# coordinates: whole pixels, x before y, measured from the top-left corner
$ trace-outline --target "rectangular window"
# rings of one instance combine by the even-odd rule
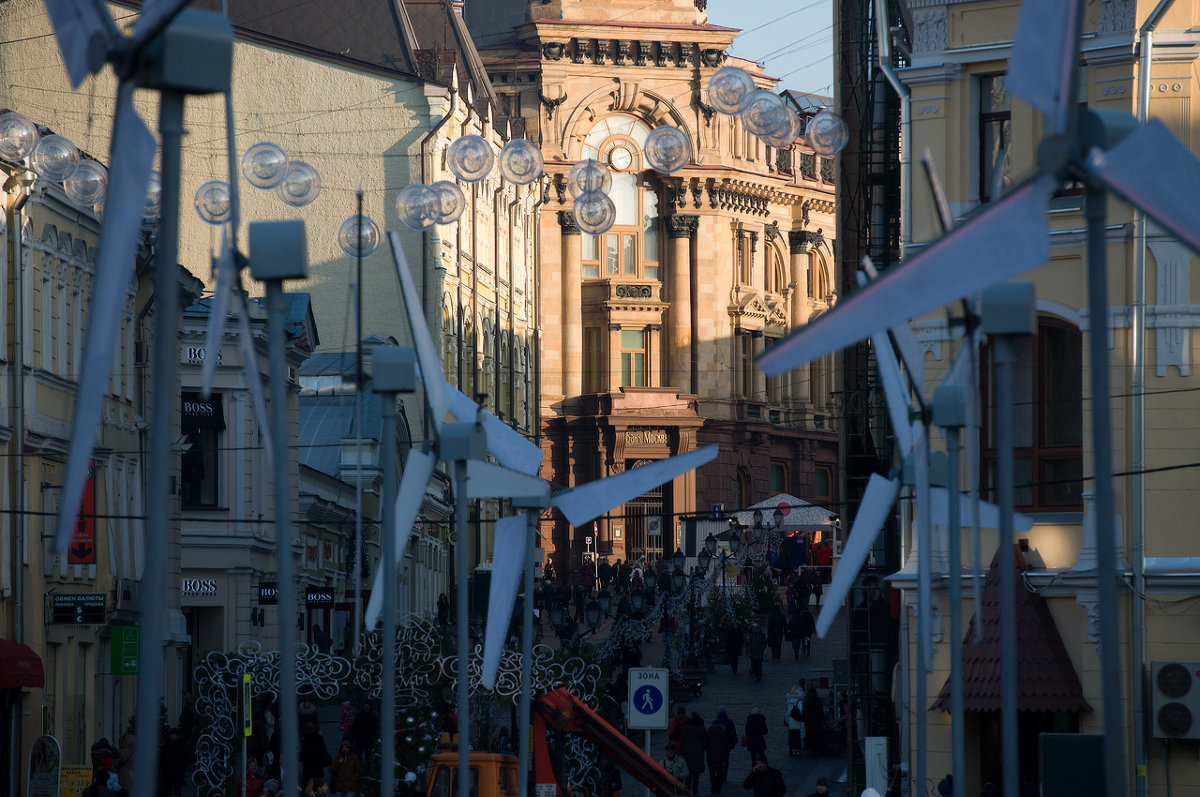
[[[1010,136],[1011,105],[1004,75],[987,75],[979,77],[979,178],[978,195],[981,202],[990,202],[999,175],[1001,182],[999,187],[1002,192],[1009,187],[1008,163],[1012,159],[1008,151]]]
[[[606,237],[606,261],[607,267],[605,272],[609,275],[619,275],[619,259],[618,236],[614,234],[608,234]]]
[[[584,393],[597,393],[602,390],[603,362],[602,333],[599,327],[587,327],[584,332],[584,354],[585,358]]]
[[[181,432],[185,438],[181,466],[182,504],[184,508],[210,508],[219,506],[220,444],[225,425],[223,415],[221,394],[213,394],[209,399],[202,399],[199,393],[181,392]]]
[[[818,465],[814,469],[813,496],[814,501],[827,503],[832,501],[832,485],[833,475],[831,467]]]
[[[788,467],[786,463],[780,462],[772,462],[770,465],[770,491],[774,494],[788,492],[789,488]]]
[[[626,275],[636,275],[637,264],[636,255],[636,236],[631,234],[621,235],[623,254],[623,273]]]
[[[581,242],[582,278],[599,278],[599,252],[598,235],[581,234]]]
[[[648,279],[659,279],[658,263],[660,258],[659,249],[660,243],[658,213],[658,196],[654,189],[644,189],[642,193],[643,201],[643,249],[642,253],[643,267],[643,276]]]
[[[636,331],[622,330],[620,334],[621,350],[622,386],[646,386],[646,333],[642,331]]]

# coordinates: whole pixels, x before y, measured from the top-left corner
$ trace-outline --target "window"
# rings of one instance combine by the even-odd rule
[[[1011,108],[1004,75],[987,75],[979,77],[979,179],[978,194],[980,202],[989,202],[999,173],[1001,181],[1000,188],[1004,192],[1009,186],[1010,178],[1008,174]]]
[[[1014,345],[1013,392],[1014,502],[1017,507],[1029,511],[1078,510],[1082,508],[1082,336],[1078,329],[1056,319],[1040,318],[1037,337],[1017,341]],[[983,483],[994,490],[996,486],[996,450],[995,393],[991,352],[985,349],[982,374],[987,401],[983,409],[981,462]]]
[[[202,399],[199,393],[181,392],[181,433],[185,438],[181,466],[182,504],[184,508],[210,508],[219,506],[220,445],[224,424],[221,394],[213,394],[209,399]]]
[[[765,248],[765,287],[768,292],[782,295],[787,287],[786,271],[783,257],[774,245],[768,242]]]
[[[827,503],[832,501],[832,490],[833,472],[830,466],[819,465],[814,467],[813,496],[813,501]]]
[[[751,334],[748,330],[735,330],[737,337],[738,360],[736,373],[737,379],[736,392],[746,398],[750,398],[753,390],[753,346]]]
[[[748,285],[752,284],[753,260],[756,239],[756,235],[739,229],[736,233],[735,247],[736,255],[736,268],[740,283]]]
[[[621,354],[621,386],[630,386],[643,387],[647,386],[646,373],[646,332],[640,331],[621,330],[620,334]]]
[[[584,352],[585,359],[583,381],[583,388],[585,393],[597,393],[603,390],[604,361],[601,329],[597,327],[589,327],[584,330]]]
[[[783,400],[783,395],[784,375],[779,375],[766,377],[767,397],[767,402],[774,404],[782,404]],[[772,347],[778,343],[778,339],[770,337],[766,337],[764,341],[764,351],[769,351]]]
[[[771,462],[770,467],[770,489],[773,494],[788,492],[789,487],[788,468],[787,464],[782,462]]]
[[[827,276],[823,259],[816,253],[810,251],[808,269],[808,298],[824,302],[830,293]]]

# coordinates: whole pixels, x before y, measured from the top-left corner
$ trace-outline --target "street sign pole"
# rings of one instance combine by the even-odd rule
[[[651,750],[651,729],[665,730],[668,726],[669,671],[664,668],[632,668],[628,671],[627,726],[631,729],[645,728],[645,746],[647,755],[653,757]],[[650,797],[650,791],[647,787],[646,797]]]

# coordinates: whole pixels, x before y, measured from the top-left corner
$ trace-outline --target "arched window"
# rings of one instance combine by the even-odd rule
[[[827,273],[824,260],[816,251],[810,251],[808,269],[808,295],[811,300],[826,301],[830,293]]]
[[[765,288],[767,292],[781,295],[785,292],[788,282],[786,274],[785,260],[779,250],[772,243],[768,243],[765,248]]]

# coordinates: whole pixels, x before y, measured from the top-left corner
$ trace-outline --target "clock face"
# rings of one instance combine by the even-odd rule
[[[629,149],[623,146],[617,146],[609,153],[609,162],[612,168],[619,170],[627,169],[631,164],[633,160],[633,156]]]

